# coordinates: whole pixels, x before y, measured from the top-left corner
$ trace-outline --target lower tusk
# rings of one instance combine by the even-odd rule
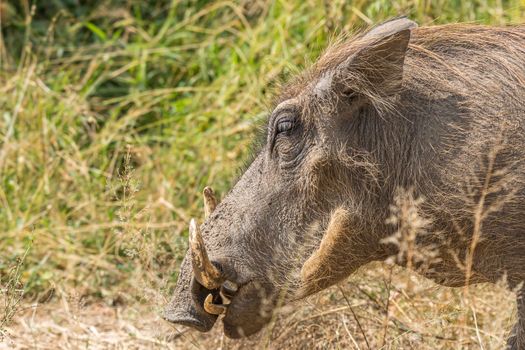
[[[229,305],[231,301],[230,297],[229,297],[224,293],[222,289],[219,292],[220,295],[223,303],[223,305]]]
[[[222,299],[222,304],[227,305],[230,303],[231,299],[232,296],[235,295],[238,290],[238,285],[235,283],[228,280],[226,280],[222,285],[219,291],[219,293]]]
[[[220,315],[226,312],[227,308],[227,306],[226,305],[222,305],[214,304],[213,301],[213,295],[209,293],[204,302],[204,308],[207,313],[215,315]]]

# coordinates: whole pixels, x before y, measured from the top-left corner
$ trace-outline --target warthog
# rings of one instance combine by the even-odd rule
[[[205,189],[207,220],[199,227],[193,220],[190,226],[190,250],[183,261],[173,300],[165,309],[165,319],[203,331],[210,330],[219,314],[223,313],[224,332],[228,337],[237,338],[254,334],[269,322],[273,311],[282,303],[303,298],[342,280],[366,263],[396,256],[399,264],[412,267],[442,285],[455,286],[506,279],[509,287],[518,290],[525,279],[525,26],[497,27],[459,24],[419,28],[407,18],[396,18],[332,47],[304,74],[283,88],[268,118],[265,143],[238,182],[217,207],[211,189]],[[417,216],[425,223],[413,241],[416,250],[433,252],[427,260],[419,254],[404,254],[392,238],[406,222],[388,220],[392,215],[392,204],[404,198],[417,202]],[[509,339],[509,348],[525,350],[525,287],[518,294],[519,319]]]

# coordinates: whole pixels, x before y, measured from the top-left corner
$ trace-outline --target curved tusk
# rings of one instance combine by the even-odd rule
[[[210,314],[216,315],[220,315],[226,312],[228,306],[222,305],[213,304],[213,295],[209,293],[204,302],[204,310]]]
[[[214,192],[212,188],[208,186],[204,188],[203,193],[204,200],[205,218],[208,218],[215,209],[217,205],[217,201]]]
[[[219,292],[219,294],[222,300],[224,306],[225,305],[229,305],[231,301],[230,297],[225,294],[222,289]]]
[[[190,251],[191,253],[193,270],[195,277],[201,285],[210,290],[219,288],[221,284],[221,275],[219,270],[210,262],[200,230],[200,229],[193,218],[190,222],[189,235]]]
[[[238,290],[238,285],[235,283],[228,280],[226,280],[222,285],[219,291],[219,295],[221,296],[223,306],[224,305],[229,305],[231,301],[231,298],[235,295]]]

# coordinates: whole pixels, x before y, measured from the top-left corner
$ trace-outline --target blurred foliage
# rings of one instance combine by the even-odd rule
[[[0,139],[0,281],[31,245],[21,277],[27,295],[44,300],[55,293],[71,292],[117,301],[123,298],[144,299],[163,297],[176,279],[177,266],[186,249],[186,224],[191,216],[202,217],[200,192],[205,185],[212,185],[223,195],[237,173],[238,167],[248,154],[251,142],[271,103],[271,97],[280,83],[314,60],[333,38],[342,33],[352,32],[390,17],[405,14],[424,25],[463,21],[493,24],[520,23],[525,17],[525,0],[430,1],[408,0],[306,1],[262,0],[218,1],[190,0],[168,1],[111,0],[83,1],[78,0],[14,1],[0,0]]]

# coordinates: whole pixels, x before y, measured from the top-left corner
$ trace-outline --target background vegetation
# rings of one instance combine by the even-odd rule
[[[21,1],[0,0],[0,288],[11,306],[17,304],[23,294],[26,300],[43,302],[74,294],[87,302],[100,301],[112,305],[140,303],[161,307],[177,279],[177,266],[186,249],[187,224],[191,216],[202,218],[201,189],[208,184],[224,195],[248,153],[257,126],[263,122],[273,95],[281,82],[315,59],[334,37],[403,13],[423,25],[464,21],[499,25],[524,22],[525,0],[412,0],[300,1],[259,0],[221,1],[187,0],[162,1],[116,0],[83,1],[79,0]],[[14,317],[7,312],[8,306],[3,320]]]

